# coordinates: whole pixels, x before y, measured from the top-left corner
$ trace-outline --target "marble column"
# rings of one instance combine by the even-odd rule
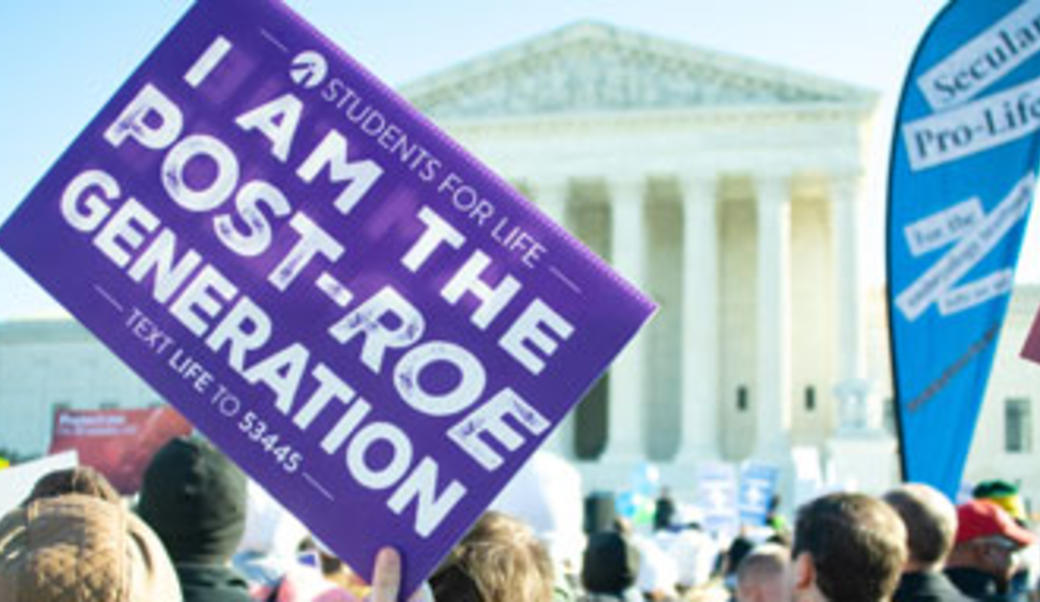
[[[717,176],[704,174],[684,178],[679,181],[683,198],[682,331],[682,355],[681,442],[677,462],[687,464],[719,458],[718,434],[719,396],[718,227],[716,207],[717,201]]]
[[[839,431],[879,431],[882,427],[882,413],[879,401],[871,398],[871,386],[866,377],[866,359],[859,245],[861,198],[864,180],[859,173],[851,174],[835,174],[830,181],[830,194],[831,226],[834,243],[834,269],[836,288],[834,292],[837,309],[837,347],[838,355],[836,395],[839,399]]]
[[[565,178],[555,178],[530,181],[525,184],[530,193],[534,202],[540,210],[558,224],[566,228],[566,220],[567,202],[570,196],[570,181]]]
[[[554,178],[528,181],[527,186],[533,200],[540,210],[560,226],[566,229],[567,203],[570,196],[570,181],[565,178]],[[556,428],[546,445],[546,449],[554,452],[568,459],[574,459],[575,423],[574,411],[572,410],[562,422]]]
[[[791,399],[791,265],[791,202],[790,179],[781,177],[761,177],[755,181],[757,212],[757,391],[752,391],[756,409],[757,427],[754,456],[759,459],[784,464],[790,457]]]
[[[622,352],[611,368],[609,381],[607,445],[602,459],[608,463],[632,463],[645,459],[643,431],[644,426],[645,330],[639,333]],[[645,178],[609,180],[607,192],[611,202],[611,263],[620,274],[637,287],[643,287],[644,279],[646,235],[643,206],[646,189]]]
[[[861,491],[877,495],[898,483],[897,441],[883,430],[882,403],[867,377],[865,347],[866,343],[858,236],[863,225],[859,218],[862,207],[863,177],[858,173],[832,174],[830,185],[831,226],[834,245],[834,277],[836,288],[832,294],[836,304],[837,357],[835,393],[839,400],[838,428],[825,444],[829,460],[828,473],[832,484],[854,483]]]
[[[839,369],[841,379],[863,377],[865,372],[865,354],[862,315],[862,301],[859,258],[859,231],[862,225],[858,218],[860,209],[859,199],[863,180],[857,176],[837,176],[830,182],[831,198],[832,234],[834,242],[835,260],[835,279],[837,286]]]

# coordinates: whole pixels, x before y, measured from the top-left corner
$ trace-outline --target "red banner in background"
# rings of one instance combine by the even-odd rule
[[[80,410],[60,410],[56,412],[51,445],[48,453],[52,454],[71,449],[77,450],[81,465],[91,466],[106,476],[121,494],[130,495],[138,491],[144,471],[156,451],[172,438],[192,433],[192,425],[170,406],[140,409]]]
[[[1040,364],[1040,311],[1039,309],[1026,340],[1023,348],[1021,352],[1022,357]]]

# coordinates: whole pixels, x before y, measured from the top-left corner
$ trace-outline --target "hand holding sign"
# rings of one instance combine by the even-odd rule
[[[368,602],[396,602],[400,593],[401,575],[401,563],[400,556],[395,549],[388,547],[380,550],[376,557],[371,594]],[[433,602],[434,598],[427,585],[423,584],[408,600],[412,602]]]

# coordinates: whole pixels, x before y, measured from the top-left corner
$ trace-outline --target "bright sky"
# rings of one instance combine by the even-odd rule
[[[874,0],[870,2],[823,0],[614,0],[537,0],[511,1],[461,0],[374,2],[339,0],[297,0],[288,2],[380,77],[396,85],[480,54],[578,20],[590,18],[711,49],[732,53],[873,88],[882,94],[868,167],[874,178],[862,238],[870,257],[882,252],[883,181],[894,106],[907,64],[920,35],[944,2],[940,0]],[[0,2],[0,155],[0,220],[4,219],[166,31],[191,4],[182,0],[158,2],[55,0],[39,2]],[[61,308],[0,253],[0,319],[59,314]],[[1030,244],[1030,238],[1040,239],[1039,211],[1031,222],[1019,277],[1040,281],[1040,244]],[[866,262],[871,283],[881,283],[880,262]]]

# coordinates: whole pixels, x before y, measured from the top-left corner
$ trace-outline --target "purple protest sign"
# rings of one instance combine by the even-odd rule
[[[406,591],[418,585],[652,313],[653,304],[289,9],[275,2],[201,0],[195,5],[105,106],[0,230],[0,247],[157,390],[356,569],[368,577],[377,548],[390,543],[404,552]]]

